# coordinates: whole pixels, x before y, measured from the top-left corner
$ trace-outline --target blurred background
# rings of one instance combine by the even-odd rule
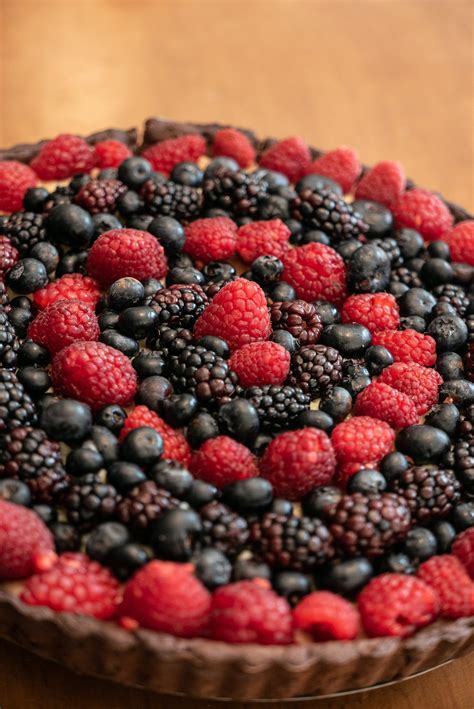
[[[176,119],[215,120],[253,127],[261,134],[279,136],[302,135],[315,146],[328,149],[344,144],[355,146],[367,164],[385,158],[403,161],[409,175],[422,185],[442,191],[448,197],[473,208],[473,2],[459,0],[0,0],[0,145],[38,139],[66,131],[82,133],[113,126],[128,127],[153,114]]]

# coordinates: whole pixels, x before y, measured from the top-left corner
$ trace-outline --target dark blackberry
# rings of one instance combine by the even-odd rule
[[[43,222],[43,216],[32,212],[16,212],[9,216],[4,232],[14,246],[19,252],[21,257],[26,256],[32,247],[37,243],[45,240],[45,230]]]
[[[0,477],[18,478],[27,484],[35,502],[48,504],[59,499],[68,487],[68,478],[62,464],[60,446],[58,442],[51,441],[43,430],[30,427],[19,427],[9,433],[5,433],[0,436]]]
[[[291,385],[300,387],[306,393],[313,397],[320,394],[329,388],[338,384],[342,378],[343,359],[337,350],[329,346],[316,344],[303,347],[292,356],[290,374],[288,380]]]
[[[171,355],[177,355],[189,345],[190,345],[193,339],[192,331],[184,328],[176,329],[167,325],[161,325],[156,330],[154,334],[148,338],[147,343],[148,347],[160,353],[166,364],[168,359]]]
[[[19,347],[19,342],[13,325],[10,321],[5,309],[0,309],[0,366],[10,369],[14,368],[16,366],[17,354]]]
[[[332,537],[326,526],[317,518],[290,516],[269,512],[250,523],[250,539],[255,555],[273,568],[303,571],[311,570],[315,565],[323,563],[331,559],[334,555],[334,549]]]
[[[225,285],[226,285],[231,281],[236,279],[232,278],[226,280],[210,281],[202,286],[203,290],[210,301]]]
[[[68,186],[58,186],[54,191],[50,193],[48,197],[45,201],[43,205],[43,212],[46,216],[55,206],[66,204],[70,204],[75,194],[73,190]]]
[[[231,171],[222,166],[216,170],[211,177],[207,177],[203,183],[203,191],[205,208],[220,208],[236,216],[252,216],[257,214],[260,203],[268,191],[268,185],[266,181],[257,175],[249,174],[242,171]]]
[[[464,317],[470,304],[470,300],[464,289],[460,286],[449,283],[438,286],[432,291],[437,298],[439,303],[446,303],[455,309],[457,313],[460,317]]]
[[[450,512],[452,508],[460,499],[460,484],[451,470],[447,470],[428,465],[411,466],[398,477],[394,478],[390,485],[390,489],[405,500],[410,510],[413,521],[423,524],[430,521],[446,517]]]
[[[453,468],[467,495],[474,495],[474,435],[470,434],[455,441],[452,448],[445,457],[444,463],[451,468]]]
[[[328,190],[322,189],[318,190],[304,189],[290,202],[291,216],[303,223],[307,229],[320,230],[329,236],[333,243],[352,238],[358,238],[368,231],[368,226],[350,204],[346,203],[343,198]]]
[[[196,287],[176,285],[173,285],[168,288],[164,288],[160,290],[153,296],[151,304],[158,316],[158,322],[161,324],[166,324],[172,327],[192,328],[198,317],[202,314],[208,302],[208,298],[200,287]]]
[[[261,430],[279,431],[283,430],[293,425],[301,413],[309,408],[310,400],[309,396],[299,387],[291,386],[266,385],[252,387],[243,391],[243,396],[251,402],[256,409],[259,417]]]
[[[193,393],[201,404],[208,405],[212,403],[226,403],[234,393],[237,382],[237,375],[229,369],[228,362],[214,352],[198,345],[188,345],[180,353],[169,358],[169,378],[176,391]]]
[[[283,330],[287,331],[298,340],[301,345],[309,345],[317,342],[322,331],[323,325],[314,305],[302,300],[295,300],[293,301],[278,301],[271,304],[269,309],[273,330]]]
[[[36,421],[36,412],[34,404],[15,374],[11,371],[0,368],[0,431],[6,430],[12,430],[18,427],[28,425],[33,425]]]
[[[9,302],[8,294],[6,285],[2,279],[0,277],[0,307],[4,308],[7,312],[10,309]]]
[[[380,556],[393,544],[405,538],[412,524],[410,510],[408,504],[404,498],[392,493],[384,493],[380,495],[367,496],[360,493],[342,495],[341,500],[326,511],[326,519],[336,545],[348,556],[365,556],[369,558]]]
[[[201,211],[202,197],[201,192],[190,186],[182,185],[169,181],[160,183],[150,179],[144,185],[141,191],[141,194],[147,206],[147,210],[154,215],[160,215],[172,217],[180,221],[189,222],[198,217]]]
[[[173,497],[169,491],[159,488],[153,480],[147,480],[132,488],[118,503],[115,513],[116,518],[125,525],[138,533],[142,533],[146,531],[151,523],[155,520],[166,510],[178,507],[179,501]]]
[[[127,191],[127,187],[121,182],[115,179],[108,179],[106,180],[91,180],[81,188],[75,200],[77,204],[84,208],[91,214],[95,214],[107,212],[114,212],[118,198]]]
[[[399,246],[395,238],[377,238],[371,240],[371,243],[379,247],[386,252],[390,260],[392,268],[398,268],[403,264],[403,260]]]
[[[405,266],[401,266],[397,268],[392,270],[390,278],[391,282],[396,282],[401,283],[411,288],[422,288],[422,282],[419,276],[416,272],[409,269]]]
[[[67,493],[63,496],[62,503],[65,509],[68,521],[74,525],[85,531],[104,521],[111,519],[114,515],[119,497],[115,488],[107,483],[103,483],[96,474],[88,474],[76,479],[75,483],[71,485]]]
[[[249,536],[249,528],[246,520],[233,511],[226,505],[217,501],[213,501],[201,508],[199,512],[203,526],[202,537],[202,542],[204,547],[211,547],[217,549],[230,558],[235,557],[243,548]]]
[[[458,430],[460,437],[466,437],[470,434],[474,434],[474,404],[470,404],[472,405],[467,406],[465,410],[461,416],[459,425]]]

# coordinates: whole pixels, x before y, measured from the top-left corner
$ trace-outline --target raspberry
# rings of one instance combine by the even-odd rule
[[[438,390],[443,381],[442,377],[436,370],[411,362],[397,362],[385,368],[377,379],[377,382],[387,384],[410,397],[415,404],[418,415],[425,415],[438,400]]]
[[[394,428],[403,428],[418,423],[418,416],[414,402],[405,394],[386,384],[378,382],[375,382],[370,384],[362,391],[357,395],[354,412],[357,416],[368,416],[385,421]]]
[[[274,342],[267,341],[250,343],[235,351],[229,361],[230,368],[238,374],[242,386],[249,387],[267,384],[282,385],[285,381],[289,373],[290,363],[290,353],[282,346]]]
[[[19,578],[28,576],[38,569],[45,560],[53,558],[54,548],[53,538],[49,530],[38,516],[32,511],[22,506],[10,503],[0,499],[0,579],[6,579]]]
[[[336,464],[336,460],[333,448],[329,439],[325,432],[314,428],[306,428],[294,431],[287,431],[277,436],[270,443],[266,449],[260,461],[260,471],[262,476],[266,478],[272,483],[275,495],[294,500],[299,499],[314,487],[329,484],[334,476]]]
[[[206,152],[206,141],[201,135],[189,134],[177,138],[165,140],[146,149],[142,154],[152,165],[154,170],[159,171],[167,177],[177,163],[186,161],[195,162]]]
[[[466,569],[457,557],[450,554],[446,554],[438,556],[434,556],[421,564],[418,570],[418,576],[437,593],[440,603],[440,616],[453,619],[474,615],[474,585],[469,576]]]
[[[213,156],[225,156],[234,159],[242,168],[246,168],[253,164],[256,158],[255,149],[246,135],[239,131],[233,128],[224,128],[217,131],[214,137],[212,152]]]
[[[8,270],[18,261],[19,255],[18,251],[13,245],[9,239],[5,236],[0,236],[0,278],[5,276]]]
[[[398,328],[400,324],[400,318],[398,305],[394,296],[388,293],[366,293],[352,295],[345,301],[341,311],[342,323],[358,323],[368,328],[372,333],[383,330],[394,330]]]
[[[137,427],[148,426],[159,432],[163,440],[164,451],[162,457],[175,460],[188,467],[191,456],[191,450],[183,434],[172,428],[154,412],[149,409],[146,406],[140,405],[134,408],[125,421],[120,434],[120,440],[122,441],[130,431]]]
[[[132,156],[132,151],[123,142],[116,140],[111,139],[100,141],[94,146],[95,162],[100,169],[117,167],[126,159]]]
[[[183,250],[187,253],[194,259],[207,263],[216,260],[225,260],[233,256],[236,249],[237,227],[233,221],[225,217],[208,218],[199,219],[188,225],[185,229],[186,240]]]
[[[241,480],[258,476],[259,472],[253,455],[247,447],[227,436],[218,436],[205,441],[199,449],[192,456],[190,467],[191,471],[197,477],[220,488],[228,484]]]
[[[374,201],[389,207],[398,201],[405,189],[406,178],[403,168],[398,162],[390,161],[383,161],[378,163],[363,176],[357,185],[355,193],[356,198]]]
[[[452,262],[463,262],[474,266],[474,220],[468,220],[460,223],[442,235],[442,239],[449,244]]]
[[[256,643],[266,645],[282,645],[291,643],[293,638],[293,625],[290,607],[285,599],[279,596],[269,588],[269,582],[262,579],[243,581],[220,587],[213,593],[210,620],[210,634],[213,639],[231,643]]]
[[[95,162],[94,151],[83,138],[69,134],[62,134],[42,145],[39,154],[31,161],[31,167],[42,180],[61,180],[80,173],[88,173],[94,166]]]
[[[237,349],[248,343],[267,339],[272,331],[264,291],[255,283],[241,277],[227,284],[218,292],[197,321],[194,328],[194,333],[196,340],[205,335],[216,335],[227,341],[231,349]]]
[[[119,602],[119,583],[112,575],[110,571],[81,553],[64,553],[58,558],[57,562],[51,569],[33,576],[27,580],[20,597],[25,604],[36,606],[46,606],[56,611],[77,613],[103,619],[111,618],[116,612]]]
[[[23,205],[23,198],[28,188],[33,187],[37,184],[37,177],[33,170],[28,166],[13,160],[0,161],[0,211],[8,212],[12,212],[21,210]]]
[[[425,239],[429,241],[438,239],[453,225],[453,218],[448,208],[438,196],[426,190],[415,188],[402,194],[398,201],[391,207],[397,227],[404,227],[413,228],[419,231]]]
[[[246,224],[238,229],[237,238],[237,251],[242,260],[246,263],[251,263],[258,257],[262,255],[269,255],[281,258],[287,251],[289,247],[288,243],[291,233],[288,227],[279,219],[274,219],[267,221],[257,221]]]
[[[393,429],[385,422],[366,416],[355,416],[338,424],[334,429],[331,436],[331,441],[334,448],[338,464],[340,478],[344,481],[359,470],[363,468],[376,468],[379,461],[393,449],[395,436]]]
[[[412,576],[393,573],[385,573],[371,580],[359,595],[357,601],[363,625],[368,635],[372,637],[387,636],[395,636],[406,637],[411,635],[418,629],[434,621],[438,613],[439,604],[436,595],[431,588],[418,578]]]
[[[82,187],[76,197],[76,203],[85,209],[91,214],[96,214],[106,212],[115,212],[117,199],[127,191],[127,187],[121,182],[115,179],[101,180],[96,180],[91,180]]]
[[[436,342],[431,336],[420,333],[412,329],[407,329],[402,331],[392,330],[380,331],[372,334],[372,345],[380,345],[389,350],[396,362],[415,363],[427,367],[433,366],[436,362]]]
[[[305,171],[309,165],[311,157],[309,149],[306,143],[302,138],[296,137],[291,137],[275,143],[263,153],[260,159],[260,163],[261,167],[281,173],[287,176],[291,182],[295,182],[304,175]]]
[[[358,610],[353,604],[334,593],[326,591],[317,591],[309,594],[300,601],[293,611],[293,619],[296,627],[310,634],[313,640],[317,642],[331,640],[351,640],[356,638],[360,629],[360,618]]]
[[[451,553],[456,556],[467,570],[471,578],[474,578],[474,527],[471,527],[457,536],[451,548]]]
[[[156,238],[147,232],[133,229],[114,229],[104,233],[92,244],[87,261],[88,271],[103,287],[107,287],[116,280],[123,277],[133,277],[140,280],[152,277],[157,278],[163,277],[168,269],[166,257],[163,248]]]
[[[328,178],[338,183],[341,187],[344,193],[348,193],[361,171],[361,165],[356,151],[348,147],[340,147],[340,148],[330,151],[313,161],[307,168],[304,174],[317,174]]]
[[[188,638],[202,634],[206,627],[211,605],[211,595],[193,574],[191,564],[180,564],[154,560],[142,567],[125,586],[122,603],[118,612],[123,616],[135,619],[142,626],[154,630]]]
[[[346,296],[346,270],[344,262],[341,256],[328,246],[318,243],[311,243],[306,245],[292,249],[283,257],[284,269],[282,279],[294,287],[299,298],[309,301],[324,299],[336,305],[341,304]]]
[[[77,273],[67,274],[50,283],[45,287],[36,291],[33,295],[33,300],[37,308],[41,310],[52,304],[62,300],[78,300],[91,306],[95,307],[100,297],[100,293],[99,288],[95,280]]]
[[[39,313],[28,328],[28,337],[46,347],[51,353],[55,354],[71,343],[79,341],[92,341],[98,339],[100,332],[98,322],[93,309],[89,304],[76,300],[63,300],[52,303]]]
[[[94,410],[98,410],[109,404],[128,405],[132,400],[137,388],[137,375],[129,359],[121,352],[109,346],[99,342],[76,342],[62,349],[53,359],[51,373],[53,387],[63,395],[86,403]]]

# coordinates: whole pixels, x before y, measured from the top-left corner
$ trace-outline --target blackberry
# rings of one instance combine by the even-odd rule
[[[173,497],[169,491],[159,488],[153,480],[147,480],[132,488],[119,502],[117,506],[115,515],[120,522],[139,533],[147,531],[149,525],[161,515],[166,510],[173,509],[179,506],[179,501]]]
[[[28,425],[33,425],[36,421],[36,412],[34,404],[15,374],[11,371],[0,368],[0,432],[5,429],[12,430],[18,427]]]
[[[329,388],[338,384],[342,378],[343,359],[337,350],[329,346],[316,344],[303,347],[292,356],[290,374],[288,380],[291,385],[300,387],[306,393],[313,397],[320,394]]]
[[[75,483],[71,485],[68,491],[63,497],[62,502],[69,522],[84,531],[88,530],[100,523],[111,519],[114,515],[118,500],[118,494],[115,488],[107,483],[103,483],[96,474],[88,474],[76,479]]]
[[[464,289],[460,286],[449,283],[435,287],[433,291],[438,300],[438,303],[447,303],[455,309],[460,317],[464,317],[470,304],[470,300]]]
[[[15,248],[19,251],[20,257],[26,256],[32,247],[36,244],[45,240],[45,232],[43,216],[32,212],[16,212],[9,216],[4,232]]]
[[[405,538],[411,526],[411,516],[408,504],[404,498],[392,493],[384,493],[380,495],[367,496],[360,493],[349,494],[343,495],[337,503],[326,510],[325,517],[336,544],[348,556],[365,556],[369,558],[380,556],[393,544]]]
[[[460,484],[451,470],[447,470],[427,465],[421,465],[411,467],[393,480],[390,486],[391,490],[404,498],[410,510],[413,521],[423,524],[430,521],[446,517],[460,498]]]
[[[234,278],[230,278],[226,280],[211,281],[203,285],[202,287],[208,299],[210,300],[226,285],[230,282],[234,280]]]
[[[298,340],[301,345],[308,345],[316,343],[322,331],[323,325],[314,305],[302,300],[295,300],[293,301],[278,301],[271,304],[269,309],[273,330],[283,330],[287,331]]]
[[[160,215],[172,217],[180,221],[189,222],[198,217],[201,211],[202,197],[201,193],[196,189],[192,187],[178,184],[171,181],[162,182],[160,183],[154,180],[148,180],[142,188],[141,194],[147,206],[149,212],[154,215]]]
[[[2,307],[5,311],[9,311],[10,309],[7,288],[3,280],[0,277],[0,307]]]
[[[455,441],[452,448],[445,457],[444,463],[451,468],[453,468],[467,495],[474,495],[474,435],[470,435]]]
[[[44,430],[30,427],[21,427],[0,436],[0,477],[18,478],[27,484],[35,502],[48,504],[59,499],[68,487],[68,479],[62,464],[60,446],[58,442],[49,440]]]
[[[73,190],[68,186],[59,186],[53,191],[45,201],[43,205],[43,212],[46,216],[55,207],[59,205],[66,204],[70,204],[75,194],[74,190]]]
[[[153,335],[148,338],[147,343],[148,347],[159,352],[166,362],[171,355],[177,355],[189,345],[191,344],[193,337],[192,332],[186,328],[175,329],[167,325],[161,325],[156,330]]]
[[[235,392],[237,381],[237,375],[229,369],[228,362],[214,352],[198,345],[188,345],[179,354],[171,356],[169,360],[169,379],[177,391],[193,393],[201,404],[226,403]]]
[[[474,404],[470,404],[472,405],[467,406],[464,412],[461,416],[458,430],[461,438],[466,437],[470,434],[474,434]]]
[[[254,386],[243,391],[243,396],[250,401],[257,411],[259,417],[261,429],[275,432],[286,429],[294,424],[301,413],[309,408],[310,398],[301,388],[294,386],[262,385],[264,386]]]
[[[393,282],[401,283],[411,288],[422,288],[422,282],[419,276],[416,272],[409,269],[405,266],[401,266],[397,268],[392,270],[390,278],[392,283]]]
[[[371,243],[381,248],[388,256],[390,260],[392,268],[398,268],[403,264],[403,260],[399,246],[395,238],[377,238],[371,240]]]
[[[334,549],[332,537],[326,526],[318,518],[300,517],[292,515],[288,516],[272,512],[266,512],[262,517],[251,522],[250,527],[250,539],[255,555],[273,568],[280,569],[291,569],[297,571],[309,571],[316,565],[326,562],[334,556]]]
[[[226,505],[217,501],[213,501],[201,508],[199,512],[203,526],[202,537],[202,542],[204,547],[211,547],[220,551],[230,558],[235,557],[242,549],[247,541],[249,534],[249,528],[246,520],[233,511]]]
[[[160,290],[153,296],[151,304],[153,308],[158,315],[158,322],[162,324],[166,324],[172,327],[192,328],[195,322],[204,310],[208,302],[208,299],[204,292],[198,287],[189,287],[178,285],[174,285],[169,288],[164,288]]]
[[[75,200],[77,204],[85,209],[91,214],[95,214],[107,212],[114,212],[118,198],[127,191],[127,187],[121,182],[115,179],[108,179],[106,180],[91,180],[81,188]]]
[[[236,216],[252,216],[257,214],[259,204],[268,192],[268,183],[257,175],[246,173],[242,171],[231,171],[221,166],[211,176],[206,178],[203,183],[203,191],[205,208],[217,208],[222,209]]]
[[[14,368],[16,366],[17,354],[19,347],[19,342],[15,330],[8,317],[7,313],[4,309],[0,309],[0,366],[10,369]]]
[[[333,243],[352,238],[358,238],[368,231],[368,226],[350,204],[346,203],[343,198],[328,190],[322,189],[318,190],[304,189],[290,202],[291,213],[292,217],[301,222],[307,229],[320,230],[327,234]]]

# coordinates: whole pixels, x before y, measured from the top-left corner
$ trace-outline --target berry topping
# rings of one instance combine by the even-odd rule
[[[194,162],[206,152],[206,141],[201,135],[189,134],[177,138],[165,140],[146,149],[142,154],[143,158],[147,159],[151,164],[154,170],[158,171],[167,176],[172,171],[173,167],[179,163],[187,161]]]
[[[439,599],[440,605],[440,613],[442,617],[454,619],[462,617],[468,617],[474,615],[474,584],[465,568],[457,557],[449,554],[434,556],[421,564],[418,571],[418,577],[434,590]]]
[[[345,147],[341,147],[326,153],[312,162],[305,170],[305,174],[317,174],[332,180],[340,185],[344,193],[349,192],[353,184],[359,176],[361,170],[361,166],[356,152],[351,148]]]
[[[190,468],[195,476],[220,488],[236,481],[258,476],[258,469],[253,455],[247,447],[227,436],[219,436],[206,440],[199,449],[192,456]]]
[[[404,192],[392,208],[397,227],[415,228],[427,241],[438,239],[453,225],[453,218],[448,208],[438,196],[426,190],[417,188]]]
[[[352,640],[358,636],[360,628],[360,619],[358,610],[353,604],[337,595],[327,591],[316,591],[306,596],[298,604],[293,612],[293,619],[296,627],[307,633],[316,641],[339,640]]]
[[[217,131],[214,137],[212,148],[212,152],[213,156],[225,156],[234,159],[241,168],[246,168],[255,162],[255,150],[247,136],[243,133],[233,128],[224,128]]]
[[[355,195],[357,199],[369,200],[380,203],[388,207],[390,207],[398,201],[404,192],[406,179],[404,171],[402,167],[399,163],[391,161],[383,161],[378,163],[363,176],[357,185]]]
[[[0,498],[0,579],[11,579],[25,577],[46,566],[48,561],[54,558],[54,548],[52,535],[40,518],[32,511],[22,506],[7,502]]]
[[[258,221],[243,225],[238,229],[236,249],[238,254],[245,263],[251,263],[256,260],[259,256],[268,255],[280,258],[288,251],[289,245],[288,243],[291,233],[288,227],[279,219],[275,219],[267,221]]]
[[[431,336],[420,333],[409,328],[401,331],[391,330],[379,331],[373,334],[372,343],[375,345],[380,345],[386,348],[392,355],[396,362],[414,363],[427,367],[433,366],[436,361],[436,342]]]
[[[25,194],[28,189],[35,186],[37,182],[37,177],[34,171],[28,166],[13,160],[0,161],[0,211],[7,212],[12,212],[20,210],[23,205],[23,199]]]
[[[238,376],[241,385],[245,387],[259,386],[269,384],[282,385],[288,376],[290,365],[290,353],[282,346],[274,342],[267,341],[250,343],[235,351],[229,361],[229,366]]]
[[[32,160],[31,165],[33,169],[42,180],[61,180],[80,173],[88,173],[94,166],[95,160],[94,151],[83,138],[69,134],[61,134],[54,139],[46,142],[41,148],[37,156]]]
[[[340,423],[332,431],[331,440],[338,463],[340,476],[343,481],[362,468],[376,468],[379,461],[393,449],[395,434],[393,430],[387,423],[368,416],[355,416]]]
[[[184,247],[184,251],[189,254],[192,258],[200,261],[206,263],[217,260],[224,260],[233,256],[236,248],[237,227],[233,221],[225,217],[215,217],[213,218],[199,219],[188,225],[185,229],[185,233],[186,239]]]
[[[52,303],[39,313],[28,328],[28,337],[44,346],[54,355],[66,346],[79,341],[90,341],[97,340],[100,332],[98,322],[93,309],[90,305],[79,300],[61,300]]]
[[[291,137],[275,143],[263,153],[260,159],[260,165],[267,169],[282,173],[287,176],[291,182],[295,182],[304,174],[310,163],[310,152],[306,143],[300,137]]]
[[[343,301],[346,295],[346,271],[343,259],[331,247],[318,243],[312,243],[290,250],[283,258],[284,268],[283,279],[295,288],[299,298],[309,301],[324,299],[337,305]]]

